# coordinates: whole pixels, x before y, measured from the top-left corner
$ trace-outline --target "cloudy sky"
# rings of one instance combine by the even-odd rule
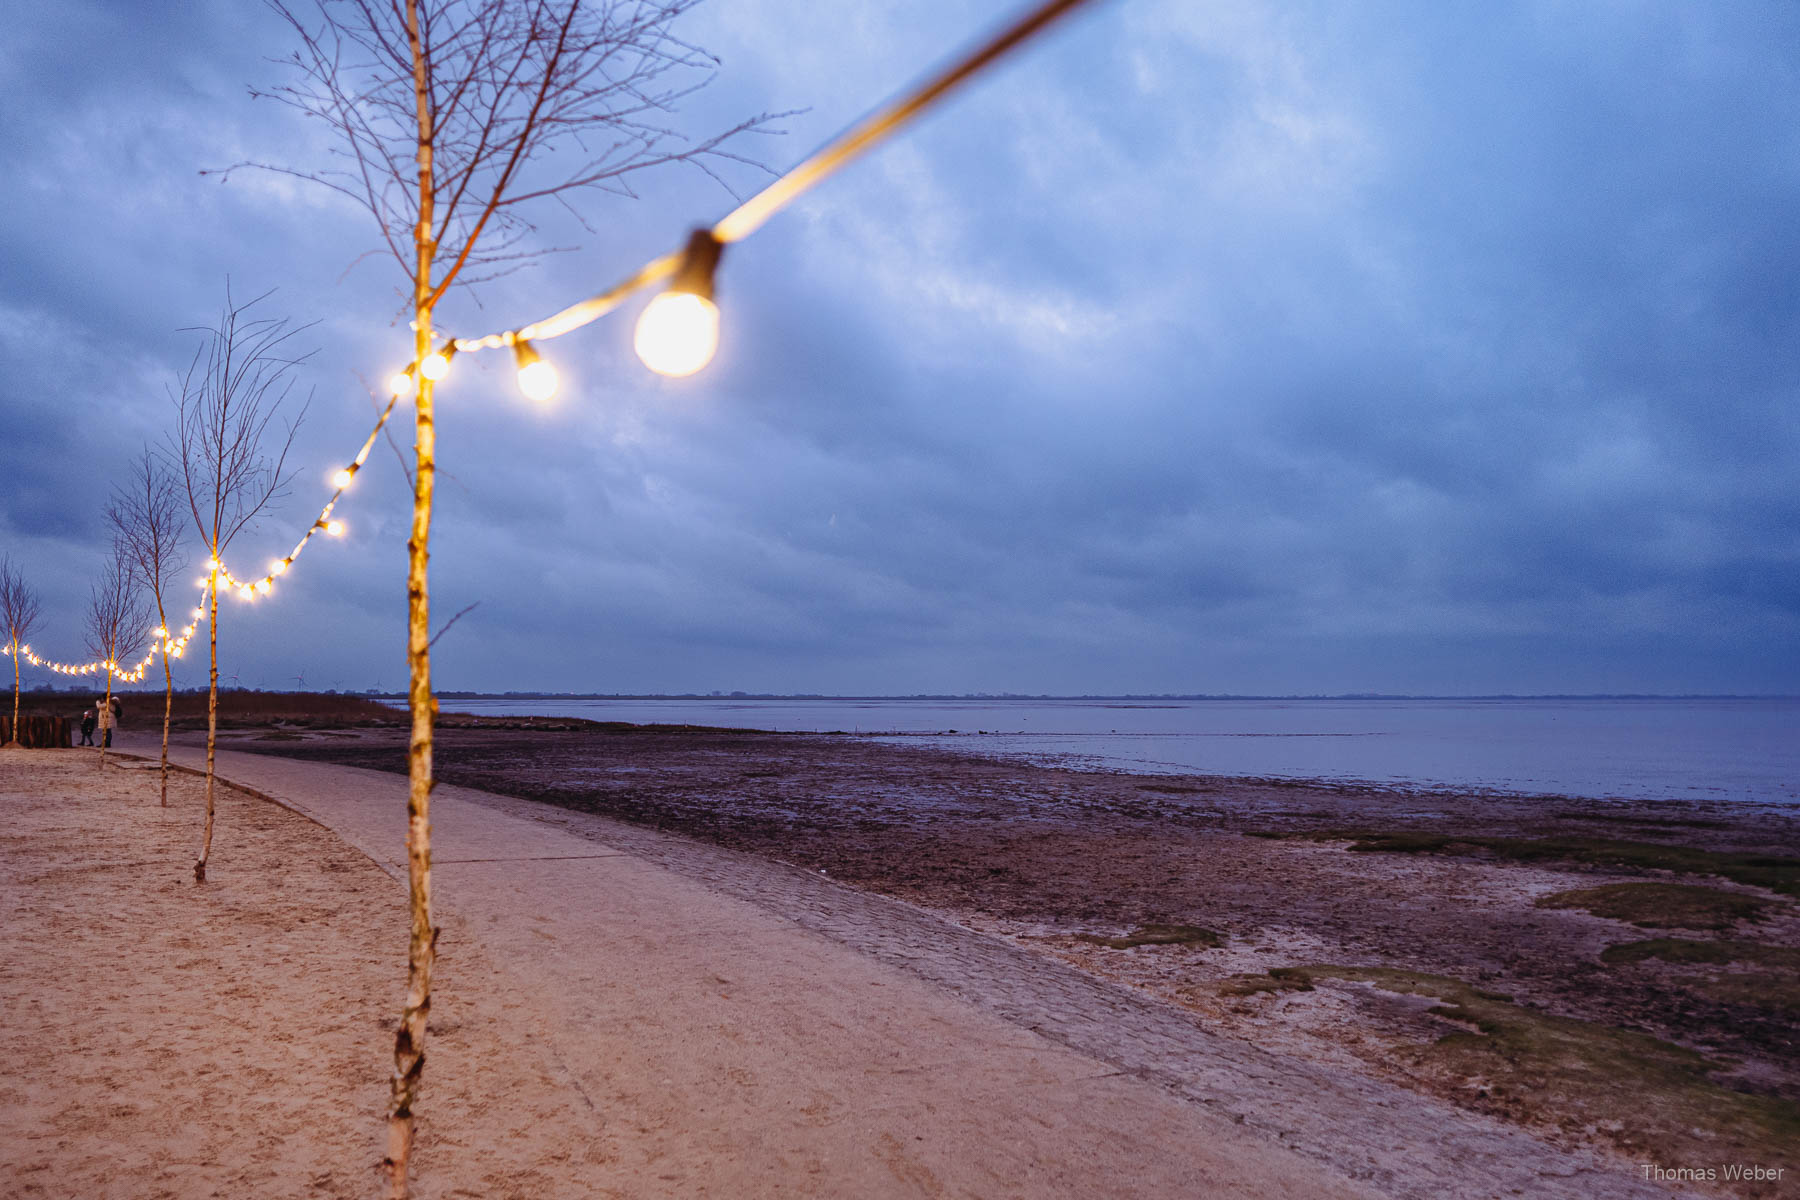
[[[439,617],[478,604],[438,645],[436,679],[444,689],[898,693],[1800,692],[1800,7],[1778,0],[1686,4],[1592,0],[1488,4],[1101,0],[727,253],[718,282],[725,330],[715,365],[683,382],[652,377],[629,350],[634,308],[546,346],[566,384],[548,411],[521,401],[498,354],[460,360],[442,395],[433,599]],[[0,77],[8,128],[0,158],[0,542],[47,601],[39,650],[76,658],[81,610],[105,552],[104,499],[130,457],[170,427],[169,390],[231,287],[313,327],[291,497],[226,555],[248,572],[289,547],[372,420],[371,384],[411,357],[396,298],[403,281],[365,213],[331,193],[273,175],[200,176],[245,158],[319,166],[325,134],[247,89],[278,83],[291,35],[259,5],[66,2],[13,12]],[[1014,12],[1012,0],[712,0],[680,28],[724,65],[678,120],[697,135],[759,111],[805,109],[745,149],[779,169]],[[273,600],[223,609],[223,673],[242,686],[399,687],[403,682],[405,480],[385,444],[341,507],[350,535],[310,550]],[[518,324],[611,283],[734,203],[704,174],[676,169],[644,182],[638,201],[596,194],[578,202],[593,234],[547,211],[541,245],[579,247],[446,305],[442,323],[467,335]]]

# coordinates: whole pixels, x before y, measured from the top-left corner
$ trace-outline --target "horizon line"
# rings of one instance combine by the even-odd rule
[[[1352,692],[1326,693],[1040,693],[994,692],[946,693],[710,692],[581,692],[534,690],[496,691],[449,689],[432,693],[440,699],[681,700],[941,700],[1132,701],[1416,700],[1800,700],[1799,692],[1666,692],[1426,693]],[[347,696],[404,700],[406,692],[374,688],[287,689],[237,685],[220,687],[218,691],[281,695]],[[40,684],[21,688],[21,693],[78,693],[91,690],[74,684],[63,690],[54,685]],[[161,688],[115,685],[114,692],[156,693]],[[174,692],[186,694],[205,693],[206,687],[176,687]]]

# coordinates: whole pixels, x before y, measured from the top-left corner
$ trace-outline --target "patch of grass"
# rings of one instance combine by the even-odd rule
[[[1681,965],[1745,964],[1762,970],[1730,973],[1687,982],[1689,986],[1717,1001],[1752,1008],[1783,1017],[1800,1017],[1800,948],[1724,939],[1707,941],[1679,938],[1660,938],[1611,946],[1601,953],[1601,961],[1610,966],[1637,964],[1653,958]]]
[[[1600,954],[1600,961],[1608,965],[1626,965],[1654,959],[1680,964],[1720,964],[1746,962],[1781,970],[1800,971],[1800,949],[1753,942],[1729,940],[1700,940],[1681,938],[1658,938],[1609,946]]]
[[[1221,996],[1234,997],[1244,997],[1261,994],[1275,994],[1312,991],[1314,987],[1308,980],[1284,973],[1285,969],[1278,968],[1265,974],[1242,974],[1231,976],[1220,985],[1218,991]]]
[[[1617,884],[1559,892],[1539,898],[1536,907],[1562,909],[1581,908],[1597,916],[1627,921],[1641,927],[1727,930],[1740,920],[1761,920],[1770,902],[1754,896],[1707,887],[1649,882]]]
[[[1415,1067],[1475,1106],[1528,1122],[1547,1123],[1572,1131],[1593,1127],[1619,1130],[1612,1135],[1624,1150],[1642,1152],[1653,1148],[1672,1161],[1718,1161],[1722,1155],[1800,1170],[1800,1107],[1778,1098],[1736,1092],[1710,1078],[1725,1065],[1696,1052],[1634,1031],[1543,1013],[1449,977],[1384,968],[1319,965],[1279,969],[1282,976],[1315,984],[1322,980],[1364,983],[1389,992],[1427,996],[1441,1002],[1429,1012],[1468,1027],[1406,1050]]]
[[[1147,924],[1122,937],[1108,937],[1091,934],[1077,934],[1076,940],[1115,949],[1129,949],[1144,945],[1197,945],[1210,948],[1223,945],[1225,938],[1217,932],[1196,926],[1175,924]]]
[[[1649,828],[1681,828],[1722,829],[1729,828],[1729,823],[1720,820],[1689,818],[1665,818],[1625,813],[1606,813],[1595,811],[1564,810],[1551,814],[1557,818],[1589,822],[1631,825]]]
[[[1599,866],[1665,870],[1688,874],[1710,874],[1792,896],[1800,896],[1800,857],[1712,851],[1688,846],[1598,838],[1554,837],[1532,839],[1489,836],[1462,836],[1404,831],[1399,832],[1315,834],[1316,838],[1353,838],[1352,852],[1467,853],[1482,851],[1517,861],[1567,860]]]
[[[1701,985],[1701,990],[1717,1000],[1800,1019],[1800,976],[1792,973],[1764,974],[1731,973]]]

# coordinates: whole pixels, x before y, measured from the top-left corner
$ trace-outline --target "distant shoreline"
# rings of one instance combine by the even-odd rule
[[[1463,694],[1356,693],[1260,694],[1212,693],[1176,694],[1088,694],[950,693],[883,694],[700,692],[674,693],[586,693],[543,691],[444,691],[433,693],[440,700],[469,701],[704,701],[727,700],[767,701],[994,702],[1187,702],[1406,701],[1704,701],[1731,700],[1800,702],[1800,693],[1497,693]],[[272,696],[353,697],[386,702],[405,702],[406,692],[345,689],[301,690],[237,687],[220,689],[221,694],[250,694]],[[103,683],[58,688],[50,684],[20,689],[23,696],[78,695],[105,691]],[[163,694],[161,686],[115,684],[114,692],[134,695]],[[175,688],[176,695],[206,694],[205,687]]]

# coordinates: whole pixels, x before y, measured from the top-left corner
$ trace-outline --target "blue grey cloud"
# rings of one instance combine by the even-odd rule
[[[436,676],[446,688],[898,691],[1793,691],[1800,683],[1800,248],[1790,222],[1800,191],[1800,18],[1791,5],[1516,4],[1473,10],[1420,3],[1202,6],[1125,0],[1097,5],[727,253],[719,286],[727,324],[718,362],[692,381],[656,381],[629,354],[630,312],[544,347],[564,371],[565,395],[546,413],[516,398],[504,362],[460,361],[441,416],[444,484],[433,565],[438,613],[480,604],[441,645]],[[294,497],[243,545],[247,560],[280,553],[371,420],[365,386],[407,356],[391,268],[365,216],[329,195],[271,175],[202,179],[197,171],[250,157],[318,164],[321,135],[244,88],[272,81],[284,33],[262,10],[91,4],[27,13],[1,82],[19,132],[0,152],[7,212],[0,304],[0,538],[66,614],[102,556],[98,498],[135,447],[167,425],[166,390],[231,282],[318,326]],[[1012,10],[1005,3],[818,6],[759,0],[709,6],[688,29],[725,67],[682,118],[697,130],[758,110],[806,109],[754,150],[784,165]],[[402,678],[404,480],[385,445],[345,506],[351,536],[308,553],[274,603],[227,614],[227,659],[245,684],[395,687]],[[545,212],[542,244],[582,246],[452,303],[445,319],[459,333],[512,324],[609,283],[733,202],[697,172],[645,178],[642,199],[583,202],[598,237]]]

